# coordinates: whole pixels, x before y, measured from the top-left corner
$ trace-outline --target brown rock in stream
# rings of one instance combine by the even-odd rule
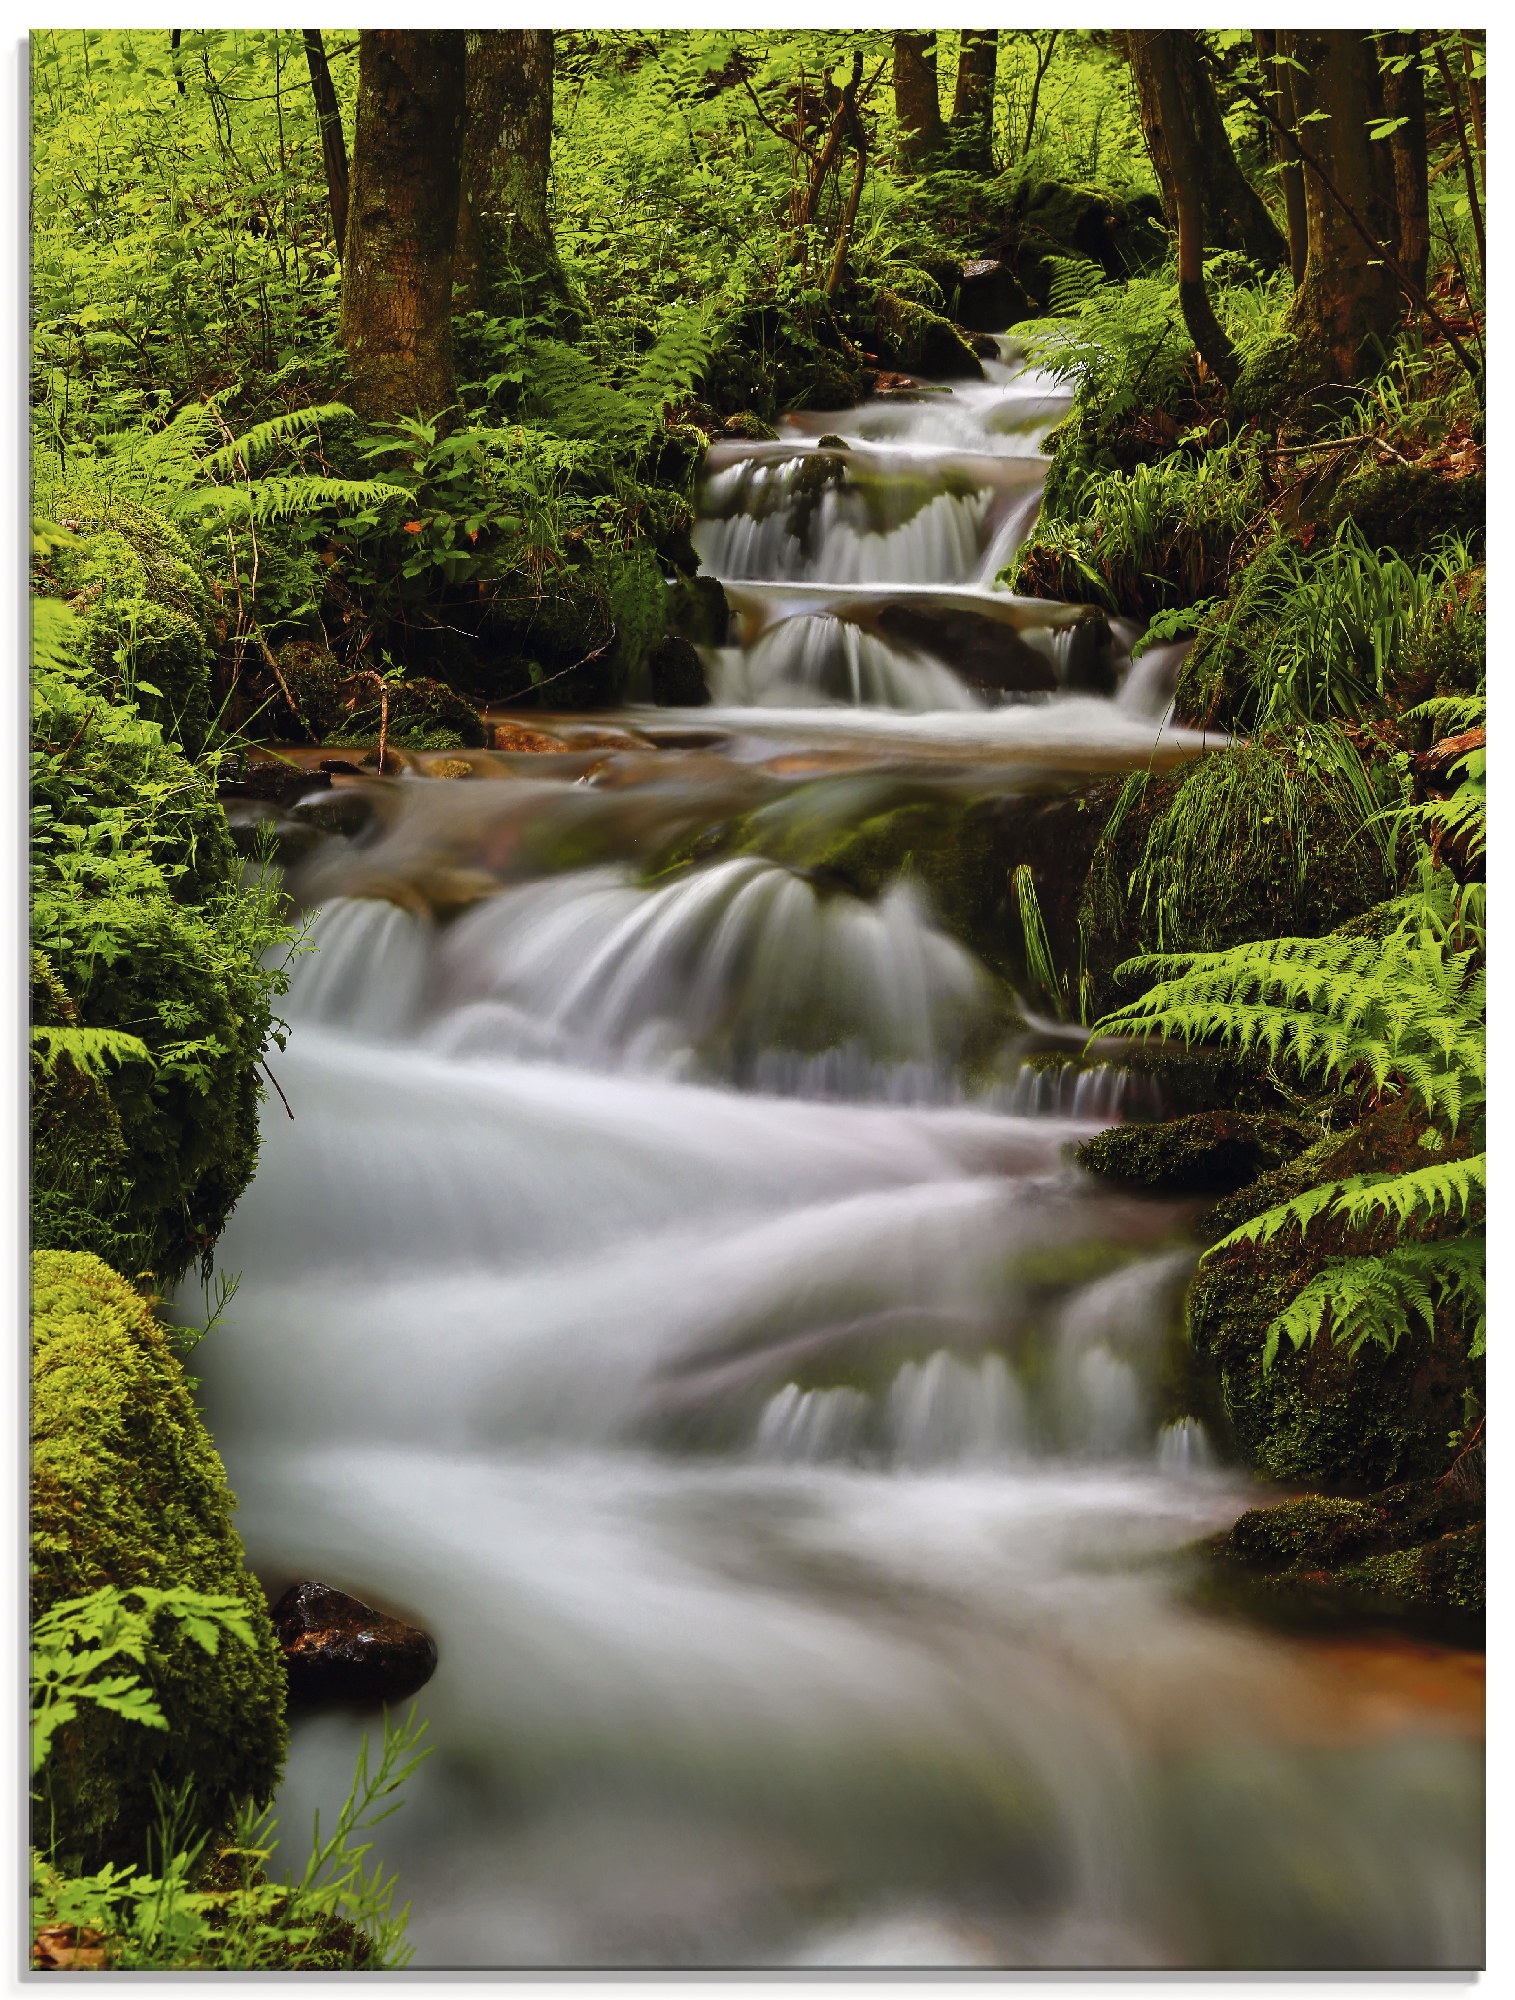
[[[1059,684],[1055,667],[1006,622],[956,607],[890,602],[879,611],[876,623],[886,637],[926,651],[950,665],[962,679],[980,687],[1009,692],[1052,692]]]
[[[438,1657],[435,1643],[425,1631],[373,1608],[346,1593],[316,1581],[305,1580],[292,1585],[273,1608],[271,1616],[288,1671],[290,1704],[307,1706],[342,1703],[403,1700],[423,1686],[434,1674]]]

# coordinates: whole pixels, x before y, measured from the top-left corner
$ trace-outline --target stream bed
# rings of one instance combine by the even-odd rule
[[[265,1104],[262,1162],[217,1251],[242,1287],[196,1361],[252,1565],[272,1592],[311,1575],[423,1623],[441,1663],[417,1702],[433,1748],[377,1842],[411,1904],[415,1967],[1413,1968],[1473,1966],[1481,1953],[1481,1744],[1460,1656],[1413,1648],[1415,1672],[1369,1670],[1391,1654],[1294,1640],[1192,1608],[1184,1549],[1260,1498],[1171,1395],[1193,1206],[1132,1198],[1079,1174],[1068,1149],[1130,1108],[1120,1072],[1029,1070],[998,1017],[1004,994],[906,877],[871,903],[758,853],[720,854],[648,881],[649,859],[745,813],[846,828],[905,795],[1016,792],[1205,753],[1167,718],[1178,649],[1129,654],[1137,629],[1010,594],[995,582],[1034,520],[1046,463],[1036,449],[1067,398],[1007,355],[983,382],[790,421],[780,442],[713,449],[696,543],[733,605],[729,643],[706,656],[710,706],[529,719],[562,741],[561,754],[467,753],[471,776],[364,781],[362,823],[310,837],[287,877],[319,950],[297,961],[277,1098]],[[279,1811],[289,1836],[344,1797],[366,1718],[336,1714],[297,1723]]]

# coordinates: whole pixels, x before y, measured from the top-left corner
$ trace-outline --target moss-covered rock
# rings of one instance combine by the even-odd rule
[[[68,599],[83,621],[83,656],[117,697],[131,700],[194,757],[202,750],[210,728],[210,693],[217,606],[190,546],[178,530],[151,509],[125,499],[63,485],[42,491],[38,500],[74,539],[49,551],[38,567],[44,589]]]
[[[938,921],[1002,977],[1024,985],[1027,971],[1013,874],[1019,865],[1030,869],[1056,964],[1070,973],[1076,962],[1075,914],[1080,883],[1103,822],[1103,786],[1049,793],[972,798],[932,796],[907,798],[859,819],[795,830],[790,822],[757,815],[747,824],[748,847],[829,876],[857,894],[872,897],[903,876],[924,886]]]
[[[1119,962],[1141,953],[1216,950],[1268,936],[1319,936],[1383,900],[1392,889],[1379,848],[1361,835],[1361,808],[1291,744],[1255,742],[1210,752],[1176,774],[1137,773],[1119,785],[1088,874],[1079,912],[1092,1004],[1102,1013],[1133,990],[1113,977]]]
[[[1084,1171],[1163,1193],[1198,1193],[1238,1188],[1308,1148],[1319,1133],[1304,1122],[1274,1114],[1250,1115],[1233,1111],[1209,1111],[1156,1123],[1116,1126],[1080,1145],[1073,1156]]]
[[[146,1302],[98,1257],[42,1251],[33,1260],[31,1519],[34,1605],[39,1611],[107,1584],[231,1593],[242,1599],[260,1639],[255,1651],[224,1638],[214,1657],[181,1637],[163,1638],[146,1673],[170,1726],[159,1732],[88,1707],[60,1732],[43,1775],[39,1840],[68,1871],[87,1872],[109,1862],[141,1864],[157,1818],[151,1785],[193,1785],[192,1825],[212,1833],[239,1797],[270,1798],[285,1746],[283,1669],[261,1590],[245,1568],[223,1469],[191,1399],[181,1367]]]
[[[1297,1351],[1284,1344],[1270,1370],[1262,1366],[1268,1327],[1319,1268],[1324,1257],[1275,1240],[1267,1246],[1243,1246],[1205,1261],[1189,1296],[1190,1338],[1218,1374],[1226,1412],[1245,1456],[1256,1469],[1282,1482],[1370,1492],[1402,1480],[1444,1471],[1475,1371],[1468,1362],[1466,1333],[1451,1314],[1440,1314],[1434,1341],[1418,1323],[1406,1329],[1391,1353],[1367,1344],[1354,1353],[1324,1336]]]
[[[149,1054],[115,1064],[104,1081],[115,1126],[57,1116],[60,1100],[47,1091],[38,1098],[34,1227],[41,1246],[106,1254],[131,1273],[149,1269],[166,1285],[208,1249],[253,1170],[257,1140],[257,1071],[281,975],[264,967],[261,954],[285,933],[268,897],[247,890],[212,783],[164,739],[158,725],[111,703],[91,681],[41,673],[36,677],[34,794],[36,857],[33,928],[46,1001],[64,1024],[116,1029],[140,1038]],[[126,1151],[117,1156],[109,1132],[118,1130]]]
[[[982,364],[970,344],[949,321],[920,304],[884,287],[875,294],[871,310],[871,331],[880,359],[904,370],[936,378],[981,380],[983,376]]]
[[[1452,1638],[1476,1640],[1480,1636],[1484,1606],[1482,1484],[1446,1478],[1410,1482],[1360,1500],[1308,1494],[1244,1513],[1230,1531],[1205,1545],[1211,1565],[1201,1587],[1205,1595],[1290,1623],[1309,1624],[1390,1620]]]
[[[1394,703],[1403,708],[1440,696],[1471,695],[1483,691],[1486,678],[1486,575],[1482,566],[1454,580],[1417,621],[1407,643],[1386,674],[1386,689]]]
[[[409,677],[391,682],[383,690],[371,679],[361,679],[351,685],[336,729],[327,739],[335,745],[377,744],[384,721],[384,705],[387,699],[386,743],[402,749],[433,750],[485,747],[488,732],[478,711],[444,682],[422,677]]]
[[[725,419],[722,428],[722,436],[728,439],[750,441],[771,441],[777,439],[779,433],[753,410],[737,411]]]
[[[1451,478],[1439,467],[1418,463],[1372,463],[1342,482],[1324,522],[1332,532],[1343,522],[1353,520],[1371,547],[1392,549],[1414,563],[1426,557],[1439,539],[1450,532],[1481,540],[1486,512],[1486,485],[1482,472]]]

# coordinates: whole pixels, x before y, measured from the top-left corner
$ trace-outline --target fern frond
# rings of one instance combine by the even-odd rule
[[[171,515],[215,511],[231,522],[248,522],[259,525],[313,515],[331,509],[346,511],[378,508],[391,501],[413,501],[413,490],[389,482],[289,475],[272,477],[243,484],[210,485],[195,488],[164,503],[163,510]]]
[[[313,428],[354,414],[346,404],[334,402],[281,413],[252,427],[247,433],[209,453],[201,461],[202,469],[209,474],[232,473],[241,476],[251,473],[280,446],[299,442]]]
[[[115,1029],[75,1026],[34,1026],[31,1030],[32,1050],[39,1060],[44,1074],[51,1075],[63,1059],[96,1080],[103,1079],[110,1064],[135,1059],[150,1059],[150,1050],[138,1037]]]
[[[1378,1179],[1363,1177],[1342,1184],[1334,1210],[1351,1223],[1364,1223],[1379,1214],[1392,1214],[1401,1225],[1423,1217],[1465,1212],[1486,1192],[1486,1154],[1480,1153],[1469,1158],[1435,1163],[1427,1167]]]
[[[1486,1288],[1484,1243],[1477,1237],[1457,1237],[1439,1241],[1401,1244],[1383,1256],[1333,1259],[1324,1266],[1268,1326],[1262,1360],[1264,1371],[1270,1370],[1285,1339],[1298,1351],[1329,1327],[1335,1340],[1353,1354],[1369,1339],[1389,1352],[1412,1321],[1419,1320],[1433,1335],[1438,1304],[1462,1301],[1477,1306],[1469,1352],[1476,1359],[1486,1346]]]
[[[1458,734],[1468,729],[1485,726],[1486,720],[1486,697],[1482,695],[1434,696],[1402,712],[1400,720],[1406,723],[1428,723],[1439,736]]]
[[[1121,966],[1121,976],[1159,977],[1149,991],[1096,1024],[1095,1034],[1158,1035],[1191,1043],[1214,1038],[1245,1051],[1263,1049],[1274,1062],[1287,1061],[1306,1079],[1369,1085],[1379,1094],[1409,1095],[1456,1130],[1481,1110],[1484,1095],[1483,982],[1476,949],[1453,950],[1431,925],[1416,925],[1414,914],[1386,938],[1287,938],[1237,946],[1225,952],[1145,955]]]

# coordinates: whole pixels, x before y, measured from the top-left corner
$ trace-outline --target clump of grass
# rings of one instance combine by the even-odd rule
[[[1263,729],[1361,715],[1381,705],[1398,663],[1453,581],[1465,575],[1476,560],[1464,537],[1441,537],[1429,559],[1415,566],[1396,553],[1371,547],[1355,522],[1349,519],[1324,543],[1309,550],[1281,533],[1248,564],[1229,600],[1205,621],[1180,681],[1180,712],[1225,726]]]

